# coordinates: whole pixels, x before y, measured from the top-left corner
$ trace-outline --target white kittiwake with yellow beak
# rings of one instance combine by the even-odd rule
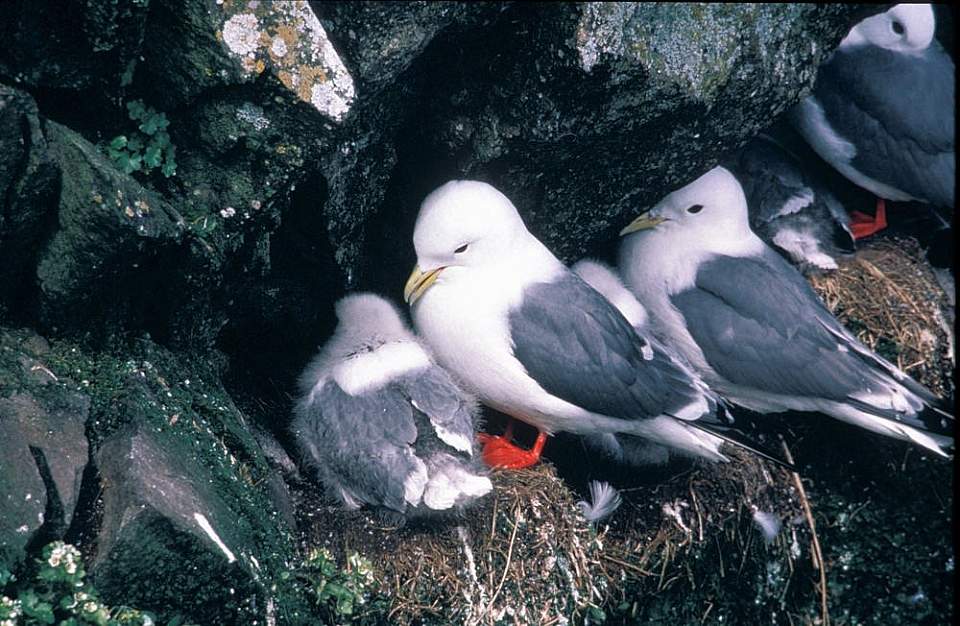
[[[625,433],[714,460],[722,460],[720,437],[705,431],[716,418],[717,401],[659,349],[638,335],[617,309],[558,260],[525,226],[512,202],[488,183],[454,180],[433,191],[422,203],[413,236],[418,261],[403,294],[411,306],[415,328],[437,359],[486,405],[537,427],[539,434],[532,450],[522,450],[511,444],[509,433],[502,437],[488,437],[483,456],[491,466],[524,467],[537,462],[548,434],[565,431],[577,434]]]
[[[760,413],[795,411],[819,412],[888,436],[910,441],[945,457],[952,446],[952,419],[945,402],[858,341],[826,308],[798,271],[750,231],[746,200],[741,186],[730,172],[718,166],[686,186],[670,194],[623,229],[619,263],[620,276],[648,309],[651,330],[693,366],[710,388],[728,400]]]

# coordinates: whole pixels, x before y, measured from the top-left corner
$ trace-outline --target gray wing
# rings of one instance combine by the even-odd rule
[[[684,317],[689,331],[703,352],[708,364],[731,383],[772,393],[822,398],[842,402],[852,402],[851,394],[878,386],[893,375],[893,367],[872,353],[840,325],[801,276],[773,251],[767,250],[761,257],[739,258],[718,256],[700,265],[694,287],[673,296],[672,302]],[[937,401],[930,392],[910,379],[896,380],[928,403]],[[895,416],[871,407],[858,407],[883,417]]]
[[[411,446],[417,438],[413,410],[406,396],[394,384],[357,396],[348,395],[334,381],[328,381],[310,402],[307,397],[296,407],[292,430],[302,456],[318,473],[320,480],[333,490],[341,489],[360,502],[404,512],[406,508],[404,482],[421,472],[425,481],[425,469],[422,462],[414,456]]]
[[[436,365],[432,365],[427,369],[405,377],[398,381],[404,391],[408,395],[413,406],[418,410],[427,415],[436,434],[443,442],[462,452],[472,454],[475,431],[474,417],[475,401],[459,387],[448,372]]]
[[[854,168],[870,177],[939,206],[954,207],[955,157],[955,85],[953,62],[936,41],[922,55],[908,56],[872,46],[864,46],[848,51],[839,51],[820,69],[814,94],[822,106],[827,119],[840,135],[855,145],[857,153],[851,164]]]
[[[522,304],[508,315],[515,355],[530,375],[549,393],[592,412],[621,419],[640,419],[675,413],[700,398],[700,392],[693,388],[690,376],[675,365],[661,349],[639,336],[614,306],[572,272],[566,272],[561,279],[550,283],[537,283],[524,290]],[[652,358],[644,358],[644,351]]]

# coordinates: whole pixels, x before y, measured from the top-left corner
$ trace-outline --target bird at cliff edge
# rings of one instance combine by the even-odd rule
[[[335,500],[352,510],[366,505],[395,518],[424,517],[462,509],[493,488],[474,445],[478,407],[475,398],[462,390],[448,373],[434,363],[429,354],[405,325],[395,307],[382,297],[367,293],[344,296],[335,306],[339,324],[332,336],[300,377],[301,396],[295,407],[291,430],[302,459]]]
[[[417,263],[404,289],[418,335],[428,344],[437,360],[487,405],[539,429],[533,448],[525,451],[511,443],[510,435],[485,437],[484,458],[490,465],[517,468],[536,464],[549,434],[564,431],[579,434],[622,433],[640,437],[712,460],[725,460],[720,450],[722,439],[707,431],[710,422],[719,422],[715,398],[694,383],[689,374],[637,333],[615,307],[562,264],[526,227],[510,199],[488,184],[472,181],[451,181],[431,193],[422,203],[413,235]]]
[[[745,196],[734,175],[718,166],[686,186],[670,194],[623,229],[618,266],[625,283],[646,306],[653,332],[677,351],[715,392],[731,402],[761,413],[792,411],[819,412],[878,433],[909,441],[944,457],[953,446],[953,418],[942,400],[862,344],[833,317],[798,271],[750,231]]]
[[[843,206],[820,179],[812,166],[806,164],[796,150],[806,152],[806,156],[819,161],[789,127],[778,127],[751,140],[726,164],[742,185],[747,201],[751,229],[764,241],[782,253],[806,275],[838,269],[837,259],[852,255],[857,250],[849,218]]]
[[[934,37],[935,19],[931,5],[901,4],[856,24],[818,73],[813,93],[791,110],[791,121],[818,154],[852,182],[878,196],[875,217],[854,213],[853,233],[858,239],[869,235],[886,226],[885,200],[898,201],[916,200],[940,207],[953,209],[955,177],[955,89],[954,62]]]

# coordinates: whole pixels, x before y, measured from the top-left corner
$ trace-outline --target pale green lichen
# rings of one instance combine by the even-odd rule
[[[711,102],[729,79],[736,64],[745,53],[744,46],[759,8],[749,5],[740,5],[733,8],[717,5],[687,3],[672,5],[662,5],[646,3],[608,3],[597,2],[584,4],[575,37],[581,67],[589,73],[598,64],[621,61],[643,69],[655,79],[676,85],[696,99]]]

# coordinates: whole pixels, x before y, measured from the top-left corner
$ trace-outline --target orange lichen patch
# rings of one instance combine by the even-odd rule
[[[275,74],[284,86],[297,94],[302,101],[312,104],[316,109],[338,121],[348,112],[355,97],[355,90],[352,78],[328,38],[326,32],[309,5],[303,0],[286,2],[260,2],[252,7],[237,5],[233,12],[224,8],[226,20],[216,35],[234,57],[246,74],[260,74],[268,70]]]
[[[293,75],[288,71],[282,70],[277,73],[278,80],[279,79],[283,85],[289,89],[293,90],[295,86],[295,80]]]
[[[299,39],[299,34],[295,28],[287,24],[281,24],[276,26],[275,30],[275,34],[283,39],[288,49],[294,50]]]
[[[315,83],[325,83],[328,79],[327,74],[322,68],[308,65],[302,65],[298,67],[299,79],[296,88],[298,97],[307,102],[311,102],[312,94],[312,88]]]
[[[265,48],[269,49],[272,39],[269,33],[265,30],[259,32],[259,47]]]

